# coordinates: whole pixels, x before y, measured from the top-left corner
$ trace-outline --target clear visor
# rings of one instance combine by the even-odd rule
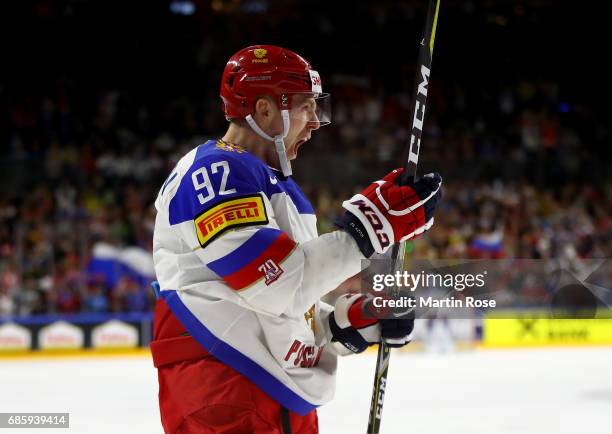
[[[310,93],[296,93],[291,95],[291,108],[289,112],[291,120],[306,121],[304,122],[315,123],[319,127],[327,125],[331,123],[331,99],[329,93],[316,94]]]

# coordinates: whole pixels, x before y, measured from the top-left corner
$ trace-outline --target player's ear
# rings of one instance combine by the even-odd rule
[[[270,101],[266,98],[259,98],[255,103],[255,113],[261,116],[268,116],[270,111]]]
[[[253,116],[260,127],[266,129],[272,122],[277,111],[273,101],[267,97],[262,97],[257,99],[255,103],[254,112]]]
[[[275,105],[271,98],[267,97],[262,97],[257,99],[255,103],[255,114],[256,114],[264,118],[272,118],[277,110]]]

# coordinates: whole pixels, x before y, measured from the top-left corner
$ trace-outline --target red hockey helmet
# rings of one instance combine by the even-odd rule
[[[221,82],[220,95],[223,101],[225,117],[229,119],[236,118],[243,119],[252,113],[256,100],[265,95],[272,97],[281,110],[291,110],[291,95],[299,93],[304,94],[310,94],[317,101],[317,113],[319,126],[330,124],[329,94],[323,94],[320,76],[305,59],[294,52],[277,46],[267,45],[255,45],[240,50],[229,59],[223,73]]]

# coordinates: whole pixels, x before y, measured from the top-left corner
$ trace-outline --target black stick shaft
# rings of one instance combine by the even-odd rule
[[[427,15],[423,37],[419,51],[419,57],[415,80],[414,103],[411,116],[412,126],[410,142],[408,149],[402,181],[403,183],[410,177],[416,178],[417,167],[423,126],[430,73],[440,0],[430,0]],[[385,394],[387,384],[387,378],[391,352],[387,343],[383,340],[379,345],[375,376],[373,387],[367,434],[379,434]],[[403,271],[404,265],[405,242],[394,244],[391,253],[392,272]],[[394,288],[394,293],[399,293],[399,288]]]
[[[418,161],[425,114],[432,59],[440,0],[430,0],[429,3],[427,20],[425,25],[424,34],[419,51],[419,58],[416,71],[414,91],[414,103],[412,109],[411,118],[412,126],[407,158],[405,165],[405,178],[410,177],[416,177],[416,173]]]

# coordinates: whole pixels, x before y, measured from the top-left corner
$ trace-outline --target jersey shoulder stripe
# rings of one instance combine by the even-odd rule
[[[255,258],[246,265],[230,274],[222,276],[226,283],[235,290],[243,290],[264,278],[266,286],[271,284],[282,275],[284,271],[281,266],[284,260],[289,257],[296,247],[296,243],[284,232],[280,232],[270,245],[265,249]]]
[[[234,273],[245,267],[259,256],[283,233],[280,230],[271,228],[261,228],[254,233],[249,239],[237,248],[224,256],[207,264],[214,272],[223,277]]]

